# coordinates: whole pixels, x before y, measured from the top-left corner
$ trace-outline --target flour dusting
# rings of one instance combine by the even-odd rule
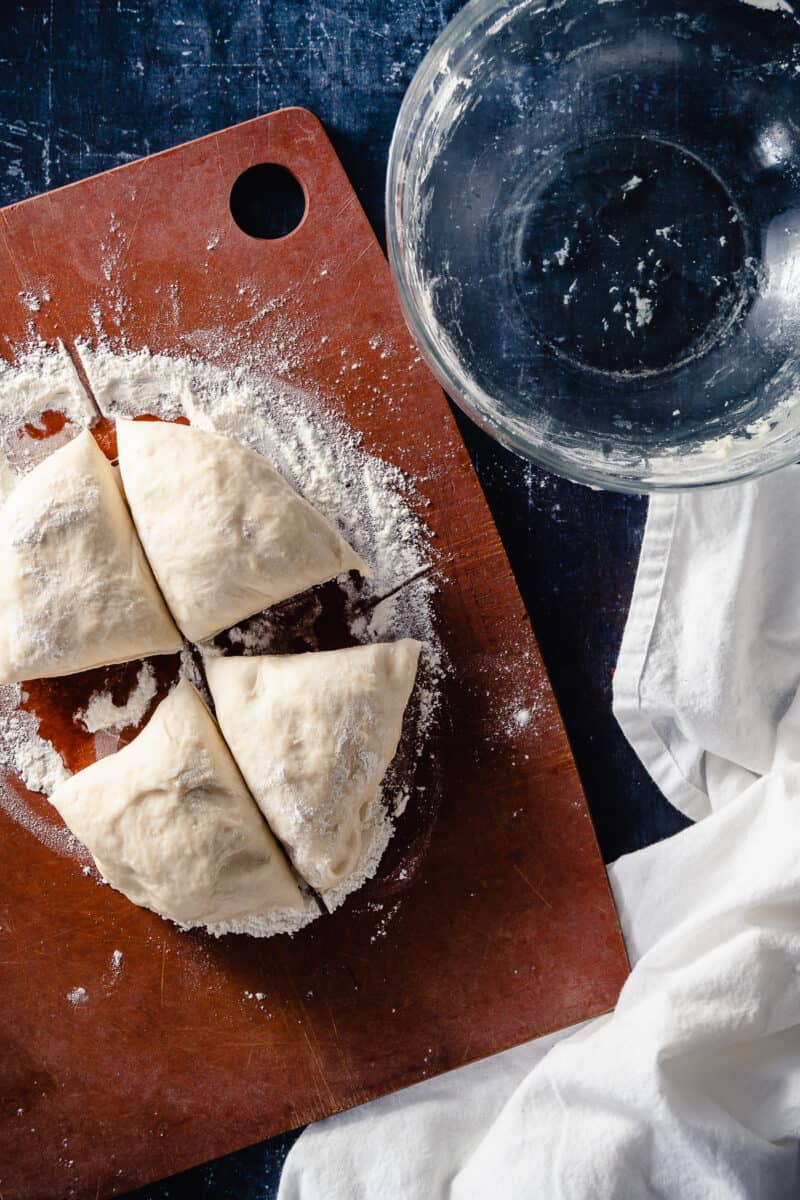
[[[29,792],[50,795],[70,774],[52,743],[41,736],[39,719],[22,707],[24,696],[21,685],[0,686],[0,774],[16,777]],[[50,849],[62,855],[85,858],[86,853],[70,832],[46,806],[41,809],[34,807],[9,784],[0,777],[0,805],[9,816]]]
[[[244,365],[232,371],[197,360],[148,353],[115,354],[103,343],[94,348],[82,343],[78,349],[96,401],[105,417],[129,417],[145,411],[164,419],[187,418],[193,426],[238,438],[271,460],[289,482],[328,518],[374,571],[365,595],[353,590],[352,584],[342,583],[351,633],[359,642],[414,637],[425,644],[413,703],[417,721],[414,737],[417,758],[421,756],[436,719],[444,662],[435,627],[433,604],[435,590],[427,529],[412,507],[414,484],[392,465],[363,451],[353,430],[284,380],[266,379]],[[327,910],[332,911],[373,876],[409,797],[406,790],[387,779],[365,822],[360,860],[351,876],[322,896]],[[274,615],[269,610],[227,631],[226,640],[250,654],[275,653]],[[210,928],[212,932],[256,932],[252,922]],[[319,914],[316,908],[303,917],[303,925]],[[214,639],[204,652],[220,652]],[[269,913],[263,920],[271,930],[275,920]]]
[[[79,487],[77,494],[67,492],[39,498],[34,505],[27,496],[22,511],[13,509],[13,504],[8,506],[7,513],[10,509],[10,540],[13,550],[31,549],[70,527],[90,523],[100,506],[100,491],[94,482],[87,478],[72,487]]]
[[[168,420],[184,416],[193,426],[235,438],[267,457],[296,489],[336,526],[345,538],[373,568],[372,593],[378,598],[430,567],[426,528],[411,506],[414,485],[394,466],[359,449],[359,437],[344,421],[324,411],[305,393],[284,380],[264,377],[246,365],[227,369],[191,358],[148,353],[115,354],[104,344],[94,348],[82,343],[78,348],[94,396],[103,415],[112,419],[146,413]]]
[[[394,830],[393,814],[388,810],[384,797],[380,797],[372,804],[362,825],[362,847],[358,862],[350,875],[335,887],[326,889],[321,896],[327,910],[333,913],[355,891],[361,888],[375,873]]]
[[[18,358],[13,367],[0,358],[0,504],[13,488],[15,477],[28,471],[76,433],[90,425],[96,418],[96,410],[86,394],[68,353],[61,344],[52,350],[33,342]],[[44,420],[46,414],[61,414],[65,419],[61,429],[48,430]]]
[[[322,898],[329,912],[374,874],[400,815],[414,794],[413,773],[436,721],[445,663],[434,620],[436,583],[429,531],[419,513],[423,505],[413,485],[397,468],[362,449],[358,433],[284,378],[266,376],[249,362],[229,369],[192,358],[150,353],[113,353],[102,340],[96,348],[82,343],[77,350],[97,406],[85,395],[68,353],[34,348],[19,369],[0,368],[0,495],[47,453],[98,418],[147,414],[170,420],[185,418],[194,426],[232,436],[269,458],[286,479],[334,524],[374,571],[370,581],[342,579],[339,586],[343,616],[352,643],[413,637],[425,644],[407,722],[405,772],[391,768],[364,824],[361,858],[350,878]],[[52,744],[40,735],[38,717],[20,708],[23,698],[20,687],[0,688],[0,765],[33,792],[51,794],[70,774]],[[97,755],[115,751],[121,730],[136,727],[145,719],[158,691],[152,666],[143,662],[128,698],[118,703],[109,686],[94,692],[73,715],[74,725],[93,735]],[[0,805],[51,849],[86,863],[87,854],[44,803],[38,808],[0,782]],[[261,936],[296,932],[320,915],[320,902],[306,891],[304,909],[273,912],[206,927],[216,936],[234,932]],[[277,644],[274,610],[267,610],[202,647],[203,653],[240,652],[253,654],[287,651]],[[316,647],[315,621],[322,611],[313,594],[303,602],[307,628],[294,631],[310,650]],[[208,695],[197,649],[184,648],[179,671]],[[283,375],[290,369],[294,345],[289,334],[276,350]],[[54,533],[59,522],[79,518],[57,503],[48,517]],[[68,418],[55,437],[43,417],[51,410]],[[39,422],[44,438],[19,437],[19,428]],[[34,539],[42,533],[35,522],[19,534]],[[374,347],[384,357],[391,351],[381,344]]]
[[[4,700],[11,700],[14,707],[3,705],[4,729],[12,749],[12,757],[0,759],[3,765],[11,765],[28,789],[35,792],[51,792],[69,777],[69,773],[51,743],[39,736],[39,719],[19,707],[23,698],[21,685],[9,685],[3,688]]]
[[[221,922],[202,925],[180,924],[179,928],[186,930],[201,927],[213,936],[218,938],[230,934],[245,934],[255,937],[270,937],[280,933],[292,935],[298,932],[323,914],[312,896],[305,889],[303,908],[274,909],[266,913]]]
[[[139,725],[147,713],[157,691],[157,683],[154,670],[149,662],[144,662],[140,669],[135,686],[125,703],[121,705],[115,703],[110,693],[98,692],[92,695],[86,708],[75,713],[74,720],[82,725],[87,732],[93,733],[109,730],[120,731],[128,727]]]

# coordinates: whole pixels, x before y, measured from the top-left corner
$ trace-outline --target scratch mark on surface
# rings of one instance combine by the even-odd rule
[[[166,943],[162,943],[162,962],[161,969],[160,992],[160,1004],[162,1008],[164,1004],[165,971],[166,967],[166,958],[167,948]]]
[[[261,66],[262,44],[262,17],[260,0],[256,0],[256,61],[255,72],[256,94],[256,115],[260,115],[261,111]]]
[[[301,1031],[306,1042],[318,1076],[323,1086],[317,1086],[318,1097],[321,1103],[324,1103],[324,1096],[326,1092],[328,1100],[331,1104],[335,1104],[336,1102],[327,1080],[324,1070],[322,1060],[307,1031],[304,1024],[301,1024]],[[301,1007],[304,1017],[306,1011]]]
[[[47,84],[48,126],[43,142],[43,172],[46,189],[50,189],[51,181],[51,141],[50,130],[52,126],[53,104],[53,46],[54,6],[55,0],[50,0],[49,15],[48,57]]]
[[[354,269],[364,256],[373,248],[371,244],[367,244],[357,256],[349,265],[350,270]]]
[[[386,592],[376,595],[367,597],[359,601],[355,606],[358,611],[368,611],[373,609],[383,602],[416,582],[433,574],[445,580],[444,568],[451,565],[454,561],[454,557],[450,556],[443,563],[431,564],[424,567]]]
[[[536,887],[531,882],[522,870],[514,863],[514,869],[523,880],[535,896],[547,907],[552,909],[552,905]]]
[[[140,200],[138,186],[136,191],[137,201],[137,210],[131,231],[117,265],[118,275],[122,274],[129,255],[138,229],[145,211],[153,184],[153,174],[148,179],[145,175],[144,192]]]
[[[8,228],[8,219],[5,213],[0,210],[0,218],[2,218],[2,228],[0,228],[0,233],[8,257],[16,274],[20,288],[24,288],[24,279],[9,240],[6,235]]]
[[[215,136],[209,141],[214,151],[216,164],[218,168],[221,179],[227,180],[227,175],[223,161],[218,137]]]
[[[341,1061],[347,1073],[348,1081],[354,1095],[359,1091],[359,1081],[353,1071],[351,1061],[345,1046],[341,1043],[335,1018],[330,1002],[326,1001],[326,1006],[330,1020],[336,1046]]]
[[[349,197],[341,207],[333,216],[338,219],[350,208],[357,202],[357,199],[354,195]]]

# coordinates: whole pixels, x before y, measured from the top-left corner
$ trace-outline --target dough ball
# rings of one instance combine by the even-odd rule
[[[362,829],[399,742],[404,712],[414,684],[421,644],[409,639],[390,644],[371,644],[337,651],[285,656],[207,658],[206,669],[221,729],[251,791],[277,837],[281,840],[299,874],[320,892],[340,885],[355,870],[362,849]]]
[[[180,651],[183,640],[170,617],[145,559],[114,471],[89,432],[85,431],[20,479],[0,511],[0,683],[68,674],[150,655]]]
[[[184,679],[159,707],[141,734],[130,745],[73,776],[52,795],[51,801],[73,833],[90,850],[105,881],[136,903],[180,924],[214,924],[283,909],[302,909],[303,900],[286,860],[249,793],[211,715],[194,687]]]
[[[120,420],[117,424],[120,469],[127,500],[154,574],[177,624],[191,641],[202,641],[261,610],[353,568],[367,575],[369,570],[329,522],[288,485],[267,459],[233,439],[177,424]]]

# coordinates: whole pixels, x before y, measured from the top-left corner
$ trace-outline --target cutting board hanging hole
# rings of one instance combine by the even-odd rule
[[[230,194],[230,210],[237,227],[250,237],[271,240],[281,239],[292,233],[301,223],[306,213],[307,201],[303,188],[292,172],[277,163],[265,162],[249,167],[237,177]]]

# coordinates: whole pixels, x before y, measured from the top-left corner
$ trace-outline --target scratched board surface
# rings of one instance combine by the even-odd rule
[[[191,3],[127,0],[122,4],[97,5],[94,0],[4,6],[0,18],[3,45],[0,69],[0,200],[4,205],[288,103],[306,103],[322,117],[374,227],[382,232],[382,192],[388,142],[402,95],[424,51],[460,4],[455,0],[433,5],[411,0],[348,0],[336,6],[314,0],[201,0]],[[611,677],[628,603],[646,506],[642,500],[589,492],[529,467],[463,420],[462,431],[501,532],[555,686],[606,860],[672,833],[683,823],[653,786],[622,738],[610,714]],[[271,1195],[291,1135],[232,1156],[163,1186],[144,1189],[140,1198]]]
[[[449,409],[405,330],[380,250],[319,121],[305,109],[286,109],[0,212],[0,315],[9,357],[30,324],[47,343],[60,339],[77,362],[92,344],[189,355],[220,370],[253,358],[333,415],[358,434],[359,445],[415,481],[407,499],[428,527],[436,577],[435,619],[448,669],[442,684],[442,719],[410,779],[410,800],[376,877],[342,907],[289,939],[185,935],[88,878],[79,859],[36,841],[6,812],[0,820],[5,952],[25,967],[6,978],[3,998],[17,1019],[0,1037],[0,1089],[23,1109],[0,1118],[2,1185],[22,1199],[108,1195],[609,1010],[626,976],[627,962],[604,868],[568,744],[521,598]],[[263,162],[292,171],[306,198],[305,216],[291,234],[278,240],[253,239],[232,218],[232,190]],[[72,768],[94,755],[90,740],[69,728],[93,680],[80,676],[25,684],[25,704]],[[124,953],[123,975],[108,979],[111,946]],[[108,427],[97,432],[112,454]]]

